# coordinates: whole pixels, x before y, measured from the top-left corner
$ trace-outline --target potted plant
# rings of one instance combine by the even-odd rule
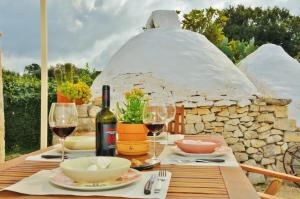
[[[143,141],[147,139],[147,134],[148,130],[144,124],[143,123],[143,111],[144,107],[148,100],[144,95],[143,91],[140,89],[135,88],[129,92],[125,92],[125,100],[122,107],[117,102],[117,113],[118,121],[120,121],[117,125],[118,137],[120,141]]]
[[[80,105],[84,103],[88,103],[91,97],[91,92],[89,86],[85,83],[79,80],[78,76],[75,76],[74,73],[73,69],[73,65],[69,63],[68,63],[64,65],[64,71],[59,67],[58,66],[55,70],[55,77],[57,85],[57,102],[60,103],[65,103],[74,102],[78,105]]]

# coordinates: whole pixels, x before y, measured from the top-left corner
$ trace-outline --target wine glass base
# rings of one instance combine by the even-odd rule
[[[156,158],[153,158],[145,160],[145,162],[151,165],[159,164],[160,162],[160,160]]]

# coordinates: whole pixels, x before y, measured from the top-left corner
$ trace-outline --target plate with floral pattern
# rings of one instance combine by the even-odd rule
[[[133,183],[137,181],[141,178],[141,172],[138,171],[134,169],[129,169],[128,172],[117,179],[116,180],[101,182],[94,183],[76,182],[67,176],[60,169],[56,169],[51,171],[53,172],[50,178],[50,182],[55,185],[61,187],[69,189],[85,191],[97,191],[113,189],[119,188]]]

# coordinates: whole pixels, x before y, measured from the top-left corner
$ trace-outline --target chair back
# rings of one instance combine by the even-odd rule
[[[167,127],[168,132],[175,134],[184,134],[185,130],[184,125],[184,107],[183,105],[181,106],[176,106],[176,111],[174,120],[168,124],[168,129]]]

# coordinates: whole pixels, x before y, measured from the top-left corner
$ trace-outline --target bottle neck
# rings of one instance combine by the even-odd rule
[[[106,88],[105,87],[102,91],[102,109],[109,109],[110,107],[110,90]]]

